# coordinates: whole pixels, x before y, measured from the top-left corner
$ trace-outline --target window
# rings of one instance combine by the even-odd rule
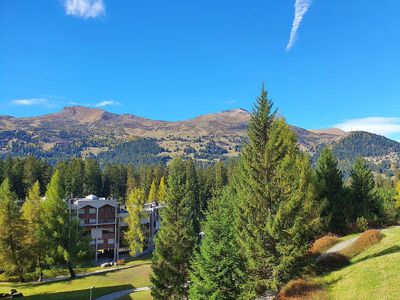
[[[89,224],[95,224],[96,223],[96,219],[89,219]]]
[[[108,243],[109,245],[114,244],[114,239],[108,239]]]
[[[91,214],[95,214],[96,213],[96,209],[94,208],[89,208],[89,213]]]
[[[102,230],[102,234],[107,234],[114,233],[114,228],[103,228]]]
[[[86,209],[83,208],[79,209],[79,214],[85,214],[85,210]]]

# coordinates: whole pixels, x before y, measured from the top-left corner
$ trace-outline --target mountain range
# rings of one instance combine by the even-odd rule
[[[114,114],[101,109],[78,106],[69,106],[56,113],[33,117],[20,118],[8,116],[0,116],[0,157],[33,155],[44,158],[54,163],[64,159],[76,156],[97,158],[103,162],[137,163],[152,163],[165,162],[175,156],[191,157],[197,160],[206,162],[224,159],[237,156],[246,140],[246,129],[252,114],[243,109],[236,109],[200,116],[192,119],[174,122],[149,119],[130,114]],[[339,129],[331,128],[319,130],[308,130],[291,125],[298,138],[299,147],[310,155],[314,161],[323,147],[329,145],[340,160],[342,166],[345,170],[357,156],[365,157],[377,171],[387,172],[392,164],[398,164],[400,156],[400,143],[375,134],[364,132],[345,132]]]

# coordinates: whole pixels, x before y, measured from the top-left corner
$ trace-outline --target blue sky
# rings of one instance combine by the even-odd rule
[[[349,130],[366,129],[400,141],[400,0],[331,0],[297,0],[297,14],[294,0],[169,1],[53,0],[0,0],[0,114],[19,116],[30,116],[58,111],[64,106],[75,104],[100,107],[116,113],[130,113],[155,119],[176,120],[187,119],[202,114],[240,107],[250,110],[263,80],[281,113],[292,124],[309,129],[336,126]],[[294,39],[288,44],[291,33]]]

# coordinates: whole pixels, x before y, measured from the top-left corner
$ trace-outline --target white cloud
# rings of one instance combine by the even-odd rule
[[[84,19],[91,18],[96,18],[105,15],[105,6],[103,0],[65,0],[64,5],[66,14],[69,15],[84,18]]]
[[[19,99],[13,100],[10,102],[14,105],[21,106],[48,106],[51,104],[47,99],[41,98],[30,98],[26,99]]]
[[[312,3],[312,0],[296,0],[295,3],[295,12],[294,19],[292,25],[290,36],[288,43],[286,47],[286,51],[288,51],[292,48],[295,43],[297,39],[297,33],[301,23],[304,16],[307,12]]]
[[[365,117],[367,118],[362,118],[347,120],[342,122],[335,125],[334,126],[345,131],[365,131],[385,136],[391,136],[400,134],[400,118],[384,117]]]
[[[102,101],[94,105],[96,107],[114,106],[121,105],[121,103],[113,100],[105,100],[107,101]]]

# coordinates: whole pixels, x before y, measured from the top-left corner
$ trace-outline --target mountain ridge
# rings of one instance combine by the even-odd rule
[[[109,112],[103,109],[81,106],[66,106],[59,112],[38,116],[21,118],[8,116],[0,116],[0,157],[11,155],[16,156],[33,155],[56,161],[75,156],[90,157],[107,157],[107,152],[120,151],[125,151],[129,145],[139,138],[152,139],[154,143],[147,143],[143,146],[134,145],[132,149],[152,148],[150,152],[166,160],[175,156],[190,157],[202,161],[208,161],[219,160],[237,156],[247,136],[247,125],[251,117],[251,113],[245,109],[237,108],[214,113],[205,114],[189,119],[178,121],[172,121],[154,120],[132,114],[118,114]],[[371,157],[370,161],[388,164],[387,156],[393,161],[400,157],[400,143],[371,133],[359,134],[355,132],[345,132],[336,128],[329,128],[309,130],[294,126],[290,126],[297,135],[300,149],[309,154],[315,160],[323,146],[330,146],[339,155],[341,160],[348,160],[347,164],[357,156]],[[362,149],[357,145],[363,145]]]

